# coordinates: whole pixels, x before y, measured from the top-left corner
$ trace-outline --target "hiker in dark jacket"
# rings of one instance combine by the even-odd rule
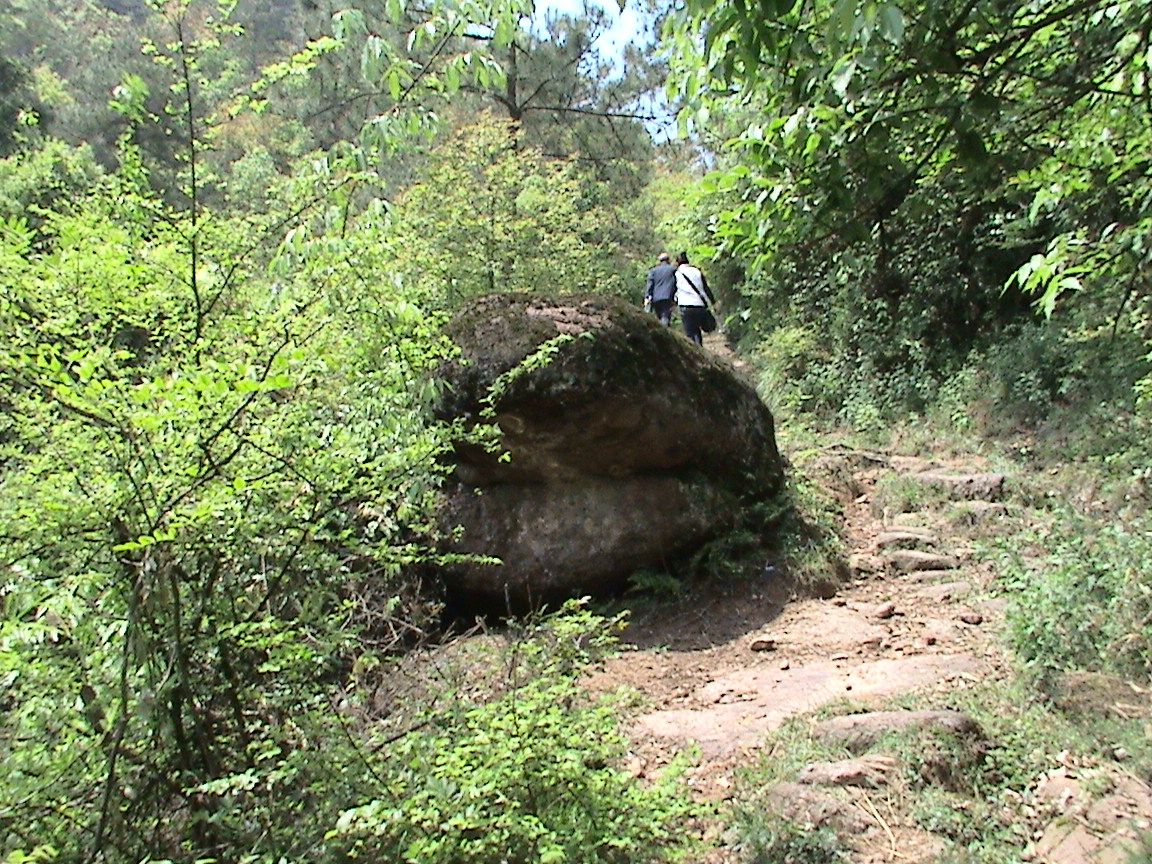
[[[648,271],[644,296],[645,306],[650,308],[664,326],[669,326],[675,300],[676,288],[676,269],[670,262],[670,255],[663,251],[658,257],[658,263]]]

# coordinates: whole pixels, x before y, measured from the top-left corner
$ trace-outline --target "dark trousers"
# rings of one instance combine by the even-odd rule
[[[671,322],[672,311],[674,304],[674,300],[670,298],[666,300],[656,300],[652,301],[651,306],[652,311],[659,320],[662,325],[669,326]]]
[[[703,341],[703,332],[701,328],[701,324],[705,317],[706,307],[700,306],[685,306],[681,305],[679,309],[683,330],[689,340],[701,346]]]

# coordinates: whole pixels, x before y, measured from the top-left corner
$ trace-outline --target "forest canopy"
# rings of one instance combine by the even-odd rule
[[[1148,371],[1138,358],[1146,341],[1148,234],[1148,31],[1142,3],[790,3],[766,7],[766,17],[744,16],[738,4],[691,2],[686,15],[671,17],[668,28],[673,54],[673,90],[683,102],[682,123],[714,143],[718,167],[704,181],[712,242],[748,270],[739,292],[758,320],[803,342],[810,327],[830,317],[836,356],[817,361],[832,387],[826,410],[863,399],[862,411],[920,410],[975,351],[996,354],[1015,333],[1043,352],[1036,340],[1072,341],[1091,353],[1102,340],[1128,340],[1114,372],[1121,392]],[[1018,370],[1038,378],[1037,403],[1088,385],[1078,358],[1064,355],[1034,365],[1056,364],[1048,377],[1035,368]],[[847,368],[864,368],[883,392],[852,393]],[[1049,316],[1061,300],[1067,307],[1055,326],[1036,329],[1033,306]]]

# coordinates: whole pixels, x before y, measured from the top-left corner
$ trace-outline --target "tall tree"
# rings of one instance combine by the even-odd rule
[[[581,171],[579,162],[548,157],[533,148],[517,146],[509,135],[507,121],[484,115],[441,141],[429,156],[420,179],[398,196],[391,214],[395,231],[387,246],[395,252],[395,263],[388,267],[410,296],[421,296],[430,307],[454,307],[479,294],[492,291],[626,291],[616,245],[608,241],[611,209],[602,205],[595,194],[585,194],[599,184]]]
[[[791,176],[804,199],[791,213],[828,230],[867,228],[884,220],[912,193],[917,182],[951,169],[978,173],[978,182],[1006,178],[1052,154],[1055,142],[1080,128],[1091,135],[1093,123],[1077,123],[1086,114],[1107,116],[1118,132],[1136,131],[1140,124],[1147,28],[1140,3],[1087,2],[1039,6],[1021,2],[890,3],[869,1],[858,7],[846,3],[778,4],[767,18],[749,18],[728,2],[692,2],[693,16],[682,18],[676,37],[680,88],[692,108],[719,108],[732,101],[720,87],[734,86],[743,99],[767,110],[733,142],[751,165],[762,165],[769,176]],[[1111,162],[1118,147],[1114,142],[1100,158]],[[702,43],[692,36],[699,27],[706,35]],[[1117,108],[1136,107],[1134,119]]]
[[[655,119],[646,106],[646,99],[660,84],[663,69],[651,54],[636,49],[613,56],[608,55],[602,41],[610,22],[603,8],[586,2],[582,12],[574,15],[549,13],[541,27],[526,20],[507,50],[494,56],[504,73],[497,85],[481,92],[481,97],[519,126],[523,143],[550,155],[583,161],[600,177],[621,187],[622,197],[631,198],[648,179],[652,153],[651,141],[643,123]]]

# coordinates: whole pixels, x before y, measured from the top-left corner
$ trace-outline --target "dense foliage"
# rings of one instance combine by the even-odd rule
[[[398,575],[423,498],[435,484],[434,457],[444,446],[442,434],[421,420],[421,395],[410,388],[443,351],[430,323],[409,304],[360,281],[346,261],[321,260],[273,282],[241,245],[257,226],[202,216],[195,226],[117,177],[42,226],[36,248],[31,231],[13,220],[4,225],[3,394],[6,406],[2,513],[6,550],[5,622],[0,636],[8,702],[5,754],[11,796],[2,817],[7,846],[49,844],[74,856],[178,857],[181,844],[203,853],[235,842],[204,785],[245,769],[283,764],[324,703],[325,686],[367,642],[384,651],[432,613],[405,606]],[[382,621],[364,621],[355,595],[369,590]],[[345,304],[333,284],[360,295],[359,303]]]
[[[1116,675],[1131,681],[1146,681],[1152,677],[1152,646],[1147,637],[1152,617],[1152,591],[1142,571],[1152,552],[1144,519],[1101,525],[1090,517],[1062,508],[1053,514],[1052,524],[1038,536],[1002,549],[1005,583],[1010,599],[1011,638],[1018,655],[1040,680],[1073,669]]]
[[[605,864],[663,860],[692,847],[691,821],[700,808],[690,803],[679,781],[680,765],[669,766],[650,783],[641,784],[621,765],[628,744],[617,728],[618,699],[592,699],[577,680],[589,662],[611,648],[624,619],[607,620],[588,613],[581,603],[571,602],[558,615],[514,628],[509,641],[468,645],[456,665],[439,670],[430,711],[417,717],[430,726],[419,734],[386,735],[388,754],[376,782],[367,786],[367,801],[342,813],[332,834],[355,857],[378,861],[590,862]],[[495,693],[477,682],[478,669],[487,673],[481,680],[495,683]]]
[[[922,409],[975,350],[983,355],[1012,341],[1035,303],[1049,314],[1063,301],[1044,366],[1093,365],[1092,356],[1138,358],[1147,315],[1148,151],[1148,36],[1143,5],[1135,2],[1039,3],[816,2],[768,4],[761,19],[744,15],[738,3],[700,0],[670,30],[677,90],[687,102],[682,117],[719,150],[717,169],[707,180],[711,243],[718,253],[735,256],[749,271],[737,290],[751,325],[775,352],[789,353],[807,405],[852,419],[884,418]],[[1078,395],[1076,376],[1055,374],[1043,396],[1046,402]],[[1130,387],[1148,368],[1125,362],[1112,374]]]
[[[510,137],[507,122],[483,116],[457,130],[430,153],[420,179],[396,198],[393,208],[393,231],[389,239],[396,278],[436,306],[455,306],[478,294],[496,291],[522,291],[544,288],[555,293],[595,290],[623,293],[629,288],[622,277],[628,263],[611,240],[612,207],[607,204],[609,189],[569,160],[550,159]]]
[[[603,10],[533,21],[525,2],[357,0],[348,4],[197,0],[22,1],[0,10],[0,755],[7,783],[0,805],[0,847],[7,860],[659,861],[685,846],[691,812],[673,773],[643,784],[624,771],[614,703],[596,702],[577,685],[581,670],[610,646],[612,625],[578,608],[519,630],[487,655],[450,670],[427,659],[435,681],[406,692],[395,682],[440,626],[432,507],[454,431],[432,421],[436,364],[452,350],[439,327],[455,307],[488,290],[602,290],[639,299],[644,269],[659,247],[690,250],[722,293],[729,331],[753,357],[765,396],[788,420],[844,421],[877,435],[913,411],[960,430],[1019,434],[1065,419],[1076,454],[1146,482],[1149,373],[1149,30],[1141,3],[915,2],[739,2],[700,0],[655,12],[666,24],[662,49],[628,52],[625,70],[595,51]],[[1129,564],[1148,551],[1137,519],[1100,541],[1053,535],[1049,571],[1020,560],[1007,565],[1028,614],[1016,619],[1017,648],[1037,669],[1080,667],[1147,676],[1147,579]],[[665,61],[686,138],[653,144],[642,122]],[[762,854],[794,854],[787,844],[765,835]],[[1091,602],[1075,621],[1061,613],[1086,594]]]
[[[59,118],[39,110],[16,59],[3,104],[28,122],[0,166],[0,401],[0,522],[5,570],[0,585],[1,758],[8,784],[0,810],[0,847],[8,860],[343,860],[366,852],[425,860],[501,860],[514,849],[527,860],[629,860],[679,845],[666,829],[681,808],[674,784],[643,788],[621,770],[610,708],[581,703],[574,681],[580,662],[508,660],[515,680],[481,700],[445,692],[406,706],[404,727],[371,710],[366,676],[440,627],[437,589],[419,580],[437,568],[429,517],[452,431],[431,420],[435,365],[450,349],[439,327],[456,302],[494,287],[524,290],[557,280],[614,287],[604,179],[520,146],[506,124],[481,122],[425,151],[438,103],[465,84],[496,85],[503,74],[490,57],[447,49],[468,21],[492,24],[484,44],[497,51],[515,38],[518,7],[426,6],[415,26],[401,7],[385,9],[392,37],[378,39],[361,9],[344,12],[321,36],[258,73],[266,54],[236,52],[245,42],[224,4],[186,2],[120,10],[77,9],[81,21],[143,42],[108,89],[110,130],[91,150],[51,137]],[[305,154],[315,139],[285,100],[270,113],[271,98],[354,49],[378,110],[355,140]],[[38,81],[56,81],[58,98],[79,80],[47,38]],[[467,782],[483,811],[446,812]],[[601,626],[593,618],[576,616],[577,641]],[[370,819],[373,807],[401,808],[400,821]],[[526,636],[515,657],[540,656]],[[392,172],[389,155],[404,153],[404,170]],[[505,752],[478,745],[481,740],[506,740]],[[442,836],[445,818],[460,829]]]

